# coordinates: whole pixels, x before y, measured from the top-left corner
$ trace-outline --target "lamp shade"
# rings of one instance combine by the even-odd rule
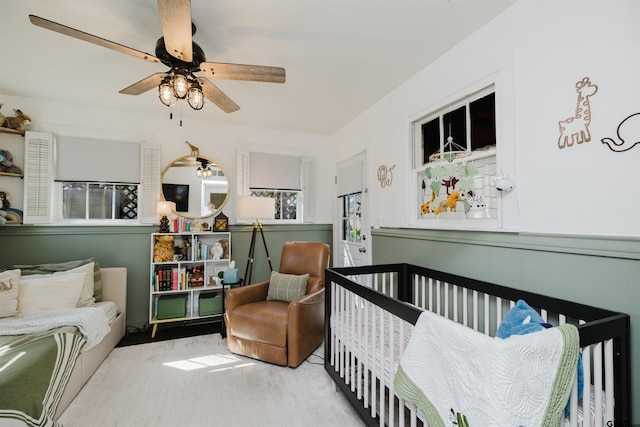
[[[238,198],[238,218],[255,219],[273,219],[275,214],[275,199],[268,197],[255,197],[247,196]]]
[[[158,201],[157,206],[157,214],[160,215],[165,215],[163,216],[170,215],[175,209],[175,204],[174,202],[166,201]]]

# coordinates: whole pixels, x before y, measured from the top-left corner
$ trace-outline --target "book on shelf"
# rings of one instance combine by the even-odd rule
[[[172,233],[189,232],[191,231],[191,221],[187,219],[180,217],[175,217],[172,223],[171,224],[171,230],[170,230]]]
[[[171,290],[178,290],[179,288],[180,269],[178,267],[174,267],[173,266],[172,271]]]
[[[204,286],[204,265],[198,264],[184,267],[180,267],[176,265],[166,265],[156,266],[155,272],[152,283],[153,291],[172,291],[187,290],[192,287],[199,287]]]

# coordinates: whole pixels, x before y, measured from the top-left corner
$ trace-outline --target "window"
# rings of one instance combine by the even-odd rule
[[[238,196],[252,196],[271,197],[275,199],[274,221],[281,222],[311,222],[314,216],[313,203],[315,184],[315,160],[296,156],[266,153],[250,152],[238,150]]]
[[[494,182],[497,168],[496,135],[495,89],[492,85],[453,102],[413,122],[414,172],[417,194],[417,198],[415,219],[424,222],[428,220],[476,220],[481,219],[496,220],[498,216],[498,202]]]
[[[159,146],[144,143],[57,136],[55,147],[53,133],[27,132],[25,136],[25,174],[24,179],[25,195],[23,223],[28,224],[70,223],[75,224],[150,224],[157,223],[156,204],[160,190],[159,157]]]
[[[64,182],[62,186],[62,220],[138,220],[138,185],[126,184],[104,183],[70,182]]]

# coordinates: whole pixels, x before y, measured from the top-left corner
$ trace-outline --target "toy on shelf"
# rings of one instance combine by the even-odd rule
[[[27,128],[31,123],[31,118],[18,109],[14,109],[15,116],[4,116],[0,111],[0,127],[7,129],[15,130],[17,132],[24,134]],[[3,104],[0,104],[1,109]]]
[[[13,163],[13,155],[9,151],[4,149],[0,149],[0,172],[18,175],[22,175],[23,172],[21,168]]]

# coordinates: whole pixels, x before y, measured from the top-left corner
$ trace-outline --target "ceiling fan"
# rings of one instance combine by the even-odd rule
[[[37,26],[133,56],[154,63],[161,63],[169,67],[169,71],[155,73],[119,91],[123,94],[138,95],[158,87],[160,100],[167,106],[172,106],[180,99],[185,99],[193,109],[201,109],[204,103],[203,97],[207,98],[228,114],[241,108],[208,79],[244,80],[248,81],[285,83],[285,69],[280,67],[208,62],[202,49],[191,39],[197,29],[191,20],[191,9],[190,0],[158,0],[158,5],[163,35],[156,43],[155,56],[73,28],[33,15],[29,15],[30,22]],[[199,71],[207,77],[196,76]]]

